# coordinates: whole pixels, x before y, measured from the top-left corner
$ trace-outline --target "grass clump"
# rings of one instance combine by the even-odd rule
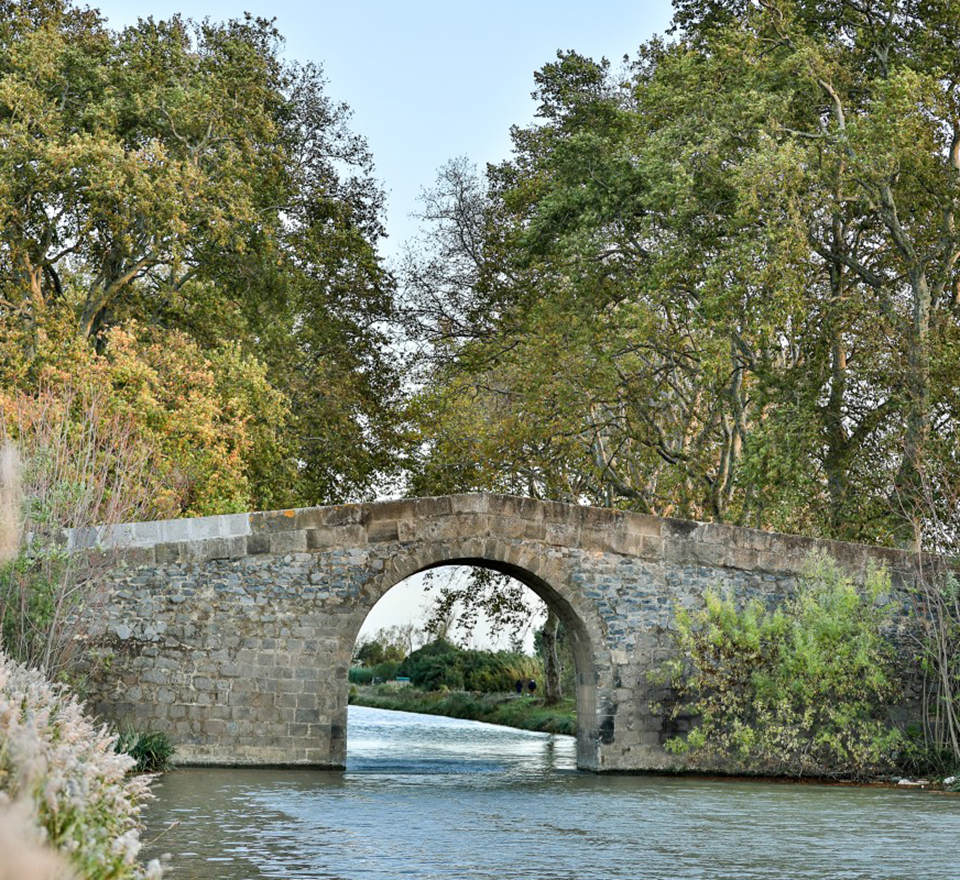
[[[129,731],[118,734],[115,747],[117,752],[129,755],[135,762],[132,773],[163,773],[173,769],[173,756],[176,748],[169,736],[163,732],[134,732]]]

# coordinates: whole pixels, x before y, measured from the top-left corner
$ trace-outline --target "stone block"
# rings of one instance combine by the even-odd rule
[[[385,520],[381,521],[377,520],[371,522],[367,529],[367,538],[369,542],[395,542],[399,540],[399,535],[398,522],[395,520]]]
[[[246,537],[246,551],[248,555],[258,555],[270,553],[270,539],[268,534],[252,534]]]
[[[271,534],[298,529],[298,511],[294,508],[275,511],[253,513],[249,515],[250,534]]]
[[[193,563],[210,561],[222,559],[231,559],[243,557],[247,552],[247,538],[243,536],[236,536],[232,537],[216,537],[184,542],[179,545],[180,551],[180,561]]]
[[[269,543],[271,554],[278,555],[303,552],[307,552],[307,533],[302,530],[290,530],[277,532],[270,534]]]
[[[662,558],[665,562],[682,565],[696,561],[694,553],[694,542],[673,535],[662,540]]]
[[[522,532],[519,537],[527,541],[531,541],[542,542],[546,541],[547,531],[545,522],[540,521],[518,520],[523,524]]]
[[[548,516],[546,503],[533,499],[516,496],[499,495],[490,497],[488,508],[491,515],[495,517],[504,517],[508,516],[517,517],[531,521],[536,521],[554,517]]]
[[[366,506],[364,524],[369,527],[378,522],[417,519],[439,515],[436,511],[428,511],[427,505],[420,503],[429,501],[431,499],[418,499],[408,498],[381,502]],[[444,511],[442,515],[449,514],[449,504]]]
[[[341,547],[357,547],[365,545],[367,541],[367,531],[365,526],[359,525],[338,525],[306,529],[307,541],[307,549],[312,550],[320,550]]]
[[[152,567],[156,562],[156,556],[155,547],[153,545],[144,547],[124,547],[120,552],[120,563],[128,567],[135,568]]]
[[[295,511],[294,524],[294,528],[304,530],[318,528],[324,528],[328,526],[332,510],[339,510],[339,507],[335,508],[329,507],[312,507],[310,508],[300,508]]]
[[[451,512],[455,514],[470,513],[479,513],[484,514],[490,512],[493,496],[487,493],[471,493],[469,494],[461,494],[450,496]]]
[[[369,506],[360,504],[347,504],[318,508],[318,515],[315,519],[311,518],[310,522],[316,522],[316,527],[338,527],[354,525],[365,526],[369,515]]]
[[[154,551],[155,559],[157,565],[164,565],[172,563],[179,562],[181,558],[181,549],[179,543],[163,543],[155,546]]]

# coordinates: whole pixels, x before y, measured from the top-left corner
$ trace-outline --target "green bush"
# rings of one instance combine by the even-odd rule
[[[741,607],[732,599],[708,593],[704,610],[678,612],[675,636],[678,657],[668,666],[666,678],[679,696],[670,713],[675,717],[697,716],[693,730],[668,741],[667,748],[676,753],[694,753],[700,766],[735,766],[742,771],[781,775],[864,778],[892,768],[902,739],[890,721],[889,708],[899,692],[893,671],[893,648],[882,632],[890,620],[891,608],[879,601],[890,588],[886,572],[870,571],[865,589],[859,591],[828,556],[813,556],[795,596],[774,611],[754,600]]]
[[[399,661],[388,660],[380,663],[375,666],[373,670],[373,675],[374,679],[384,682],[395,680],[401,665]]]
[[[372,683],[374,676],[374,670],[369,668],[354,666],[349,668],[348,677],[349,683],[360,685],[367,685]]]
[[[355,666],[350,668],[348,674],[349,683],[360,685],[369,685],[376,681],[385,682],[395,679],[401,666],[401,662],[393,661],[384,661],[372,667],[365,667]]]
[[[118,734],[115,751],[129,755],[136,762],[132,772],[138,773],[162,773],[173,769],[173,756],[176,748],[167,733],[153,731],[144,733],[125,732]]]
[[[410,654],[399,668],[399,675],[410,677],[412,686],[426,690],[464,690],[488,693],[497,693],[513,691],[517,680],[542,679],[542,667],[538,659],[514,652],[499,652],[461,649],[441,638]]]

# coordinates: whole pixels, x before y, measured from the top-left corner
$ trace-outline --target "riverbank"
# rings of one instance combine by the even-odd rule
[[[382,709],[413,712],[486,722],[526,730],[572,735],[576,735],[576,708],[574,698],[565,698],[557,706],[547,707],[542,700],[513,694],[484,694],[456,691],[434,692],[386,684],[367,686],[352,686],[350,693],[350,704]]]

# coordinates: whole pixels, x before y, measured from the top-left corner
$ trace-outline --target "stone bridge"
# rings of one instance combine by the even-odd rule
[[[696,605],[709,585],[776,602],[791,590],[809,553],[824,548],[854,575],[864,572],[870,559],[886,563],[901,580],[911,577],[908,559],[895,551],[501,495],[475,494],[131,524],[120,527],[107,540],[124,548],[102,624],[114,659],[91,696],[92,709],[128,728],[167,731],[176,739],[180,764],[342,767],[345,762],[349,664],[359,630],[371,608],[390,588],[417,572],[454,564],[483,566],[521,580],[555,610],[572,636],[577,668],[578,766],[597,771],[648,770],[677,764],[661,747],[671,730],[651,706],[659,697],[646,674],[667,656],[669,627],[676,604]]]

